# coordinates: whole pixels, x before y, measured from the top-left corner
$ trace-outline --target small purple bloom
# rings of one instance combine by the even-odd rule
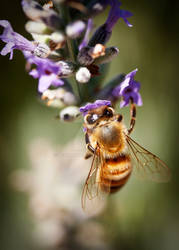
[[[131,17],[133,15],[131,12],[124,10],[120,9],[120,7],[121,3],[116,0],[108,0],[108,4],[112,5],[108,16],[106,22],[97,29],[96,30],[93,35],[88,44],[88,46],[94,47],[97,43],[103,44],[103,45],[107,43],[111,36],[113,27],[115,25],[119,18],[122,18],[129,27],[133,27],[132,26],[128,21],[127,18]]]
[[[39,80],[38,86],[38,90],[41,94],[42,93],[52,85],[56,87],[63,85],[64,83],[59,77],[60,70],[60,66],[58,65],[46,58],[40,58],[32,55],[28,56],[26,52],[25,55],[25,56],[30,64],[34,64],[38,67],[36,69],[32,69],[29,73],[33,78],[38,78]]]
[[[133,70],[133,71],[126,75],[124,81],[120,83],[120,85],[113,89],[112,94],[115,98],[123,97],[123,99],[120,104],[120,106],[121,108],[128,105],[132,99],[132,103],[133,102],[139,106],[143,105],[142,104],[142,99],[140,94],[139,93],[140,87],[140,83],[134,80],[134,77],[138,69]]]
[[[131,12],[124,10],[120,9],[120,7],[121,3],[116,0],[110,0],[110,2],[111,8],[107,19],[105,25],[106,23],[106,28],[108,32],[111,32],[114,25],[115,25],[119,18],[123,18],[123,19],[128,26],[131,27],[133,26],[128,22],[127,18],[131,17],[133,14]]]
[[[80,50],[84,47],[87,46],[89,38],[90,31],[91,31],[93,27],[93,23],[92,19],[88,19],[88,22],[85,35],[84,36],[83,40],[79,46],[79,50]]]
[[[80,111],[84,117],[88,112],[89,111],[93,109],[100,108],[98,107],[105,106],[111,106],[111,102],[108,100],[97,100],[93,103],[88,103],[84,106],[80,108]]]
[[[0,39],[4,42],[7,43],[1,52],[1,55],[8,55],[6,54],[10,53],[10,61],[13,57],[13,50],[16,49],[23,51],[28,51],[33,52],[36,47],[36,45],[32,42],[29,41],[25,38],[19,34],[13,31],[11,24],[6,20],[0,20],[0,26],[4,27],[4,30],[2,35],[0,35]]]

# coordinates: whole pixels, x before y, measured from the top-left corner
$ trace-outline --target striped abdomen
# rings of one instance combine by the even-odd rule
[[[101,178],[101,189],[102,189],[107,192],[113,193],[119,190],[127,181],[131,173],[132,169],[131,163],[130,156],[126,154],[127,155],[123,154],[124,155],[120,155],[112,159],[108,158],[109,159],[104,159],[104,163],[102,168],[101,171],[102,171],[100,176]]]

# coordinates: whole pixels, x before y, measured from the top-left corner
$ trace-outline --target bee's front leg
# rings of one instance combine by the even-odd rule
[[[87,151],[85,155],[85,159],[88,159],[89,158],[94,154],[95,150],[91,145],[90,143],[88,134],[86,132],[85,137]]]

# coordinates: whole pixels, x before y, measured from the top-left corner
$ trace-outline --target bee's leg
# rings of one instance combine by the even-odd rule
[[[134,103],[131,103],[130,112],[131,119],[130,124],[130,128],[128,130],[128,134],[130,134],[133,130],[135,125],[136,117],[136,107]]]
[[[85,154],[84,159],[89,159],[93,154],[90,152],[88,150]]]
[[[87,151],[85,155],[85,159],[88,159],[89,158],[94,154],[95,150],[91,145],[89,139],[87,132],[85,135],[85,139],[86,143]]]
[[[94,153],[95,151],[92,146],[88,143],[86,146],[87,146],[87,151],[84,158],[87,159],[91,157]]]

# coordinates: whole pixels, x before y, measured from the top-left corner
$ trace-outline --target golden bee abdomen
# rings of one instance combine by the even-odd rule
[[[120,155],[112,159],[105,159],[102,169],[101,178],[101,189],[102,189],[107,192],[113,193],[119,190],[127,181],[131,173],[132,169],[130,157],[129,155]]]

